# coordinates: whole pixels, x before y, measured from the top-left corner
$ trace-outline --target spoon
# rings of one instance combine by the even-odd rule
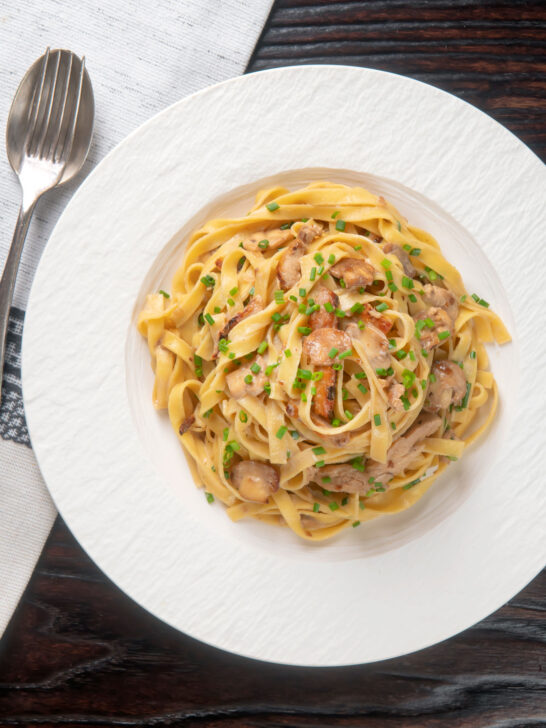
[[[22,190],[22,202],[12,241],[0,282],[0,404],[2,376],[9,314],[21,254],[31,218],[38,199],[47,191],[70,180],[81,168],[89,151],[92,135],[94,115],[94,101],[91,83],[85,67],[85,60],[66,50],[48,50],[32,65],[19,85],[8,116],[6,139],[7,155],[11,166],[18,177]]]

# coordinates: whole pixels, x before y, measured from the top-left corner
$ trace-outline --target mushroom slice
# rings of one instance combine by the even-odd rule
[[[330,274],[335,278],[342,278],[346,285],[349,289],[361,287],[365,287],[373,283],[375,275],[375,268],[368,262],[359,258],[344,258],[329,269]]]
[[[313,412],[318,416],[326,419],[330,423],[334,416],[335,410],[337,372],[330,366],[316,367],[316,372],[323,372],[322,379],[314,382],[316,390],[316,394],[313,399]]]
[[[452,404],[459,405],[466,394],[466,380],[464,372],[457,364],[451,361],[441,360],[433,364],[431,372],[435,376],[435,381],[430,384],[424,409],[430,412],[438,412],[439,410],[448,408]]]
[[[306,248],[305,244],[300,239],[295,239],[290,244],[279,260],[277,268],[277,276],[279,281],[279,285],[282,290],[287,291],[298,283],[301,277],[301,271],[300,258],[304,255]]]
[[[323,234],[323,230],[322,226],[314,221],[309,221],[301,226],[297,232],[297,237],[305,246],[309,245],[312,241]]]
[[[259,503],[266,503],[269,497],[279,489],[279,476],[277,470],[271,466],[261,462],[253,460],[244,460],[237,463],[231,470],[231,483],[238,490],[241,497],[246,500]]]
[[[393,408],[393,410],[398,411],[403,410],[403,405],[401,398],[404,394],[405,390],[404,386],[391,376],[383,380],[379,380],[384,392],[385,392],[389,406]]]
[[[339,354],[351,349],[351,338],[344,332],[338,329],[330,327],[323,327],[312,332],[304,338],[303,350],[311,364],[315,366],[330,367],[335,363],[340,363]]]
[[[252,365],[241,367],[227,374],[226,379],[226,383],[230,393],[234,399],[240,399],[246,396],[257,396],[263,392],[267,379],[265,372],[266,365],[264,359],[258,355]],[[260,367],[260,371],[256,373],[252,371],[250,367],[256,364]]]
[[[364,310],[360,315],[360,318],[367,324],[372,324],[375,328],[379,329],[382,333],[386,334],[393,328],[393,322],[387,317],[378,312],[371,304],[367,303],[366,302]]]
[[[252,252],[263,252],[263,250],[274,250],[294,240],[294,233],[289,229],[284,230],[278,229],[254,231],[250,236],[243,239],[243,248]],[[265,240],[267,241],[267,245],[264,244],[261,248],[259,244]]]
[[[194,415],[191,415],[185,419],[181,424],[179,428],[179,434],[182,435],[186,432],[192,427],[195,422],[195,418]]]
[[[457,298],[454,293],[445,288],[427,283],[423,288],[424,292],[423,300],[431,306],[444,309],[451,319],[454,321],[457,317],[459,309]]]
[[[417,271],[413,265],[407,252],[399,245],[391,243],[388,243],[383,246],[383,252],[388,254],[390,253],[396,256],[400,262],[405,273],[408,277],[413,278],[417,275]]]
[[[338,320],[334,311],[330,313],[324,308],[324,304],[329,303],[335,311],[339,306],[339,298],[334,292],[324,286],[320,286],[312,290],[312,297],[316,305],[320,307],[318,311],[313,312],[309,317],[309,326],[314,330],[326,327],[333,328],[337,328]]]

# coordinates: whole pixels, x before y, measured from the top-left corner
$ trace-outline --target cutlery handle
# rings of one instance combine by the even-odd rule
[[[12,241],[0,282],[0,404],[2,396],[1,388],[3,376],[4,361],[9,315],[20,259],[31,218],[35,207],[35,203],[25,207],[21,206]]]

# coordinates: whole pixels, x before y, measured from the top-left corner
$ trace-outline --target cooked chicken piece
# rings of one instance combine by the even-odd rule
[[[274,250],[294,240],[294,233],[289,229],[284,230],[278,229],[256,231],[242,240],[244,249],[254,252],[263,252],[263,250]],[[268,242],[266,246],[264,242],[262,247],[258,244],[265,240]]]
[[[427,352],[443,343],[444,339],[440,339],[438,335],[447,331],[451,336],[454,331],[453,321],[446,311],[442,308],[432,307],[414,317],[416,321],[430,319],[435,325],[431,328],[424,326],[420,332],[416,331],[416,335],[419,340],[421,347]]]
[[[407,469],[421,453],[423,449],[423,440],[436,432],[441,425],[442,420],[438,416],[430,414],[419,415],[415,422],[404,435],[395,440],[387,452],[387,460],[385,464],[371,460],[367,461],[366,474],[370,477],[374,477],[375,481],[380,482],[384,484]]]
[[[261,503],[266,503],[270,495],[274,494],[279,488],[279,475],[275,468],[267,464],[252,460],[244,460],[237,463],[231,470],[231,483],[236,488],[243,499],[254,502]]]
[[[186,432],[191,428],[195,421],[195,419],[194,415],[191,415],[185,419],[181,424],[179,428],[179,434],[182,435]]]
[[[319,310],[312,313],[309,317],[309,326],[314,330],[326,327],[337,328],[338,320],[334,312],[328,313],[324,308],[324,304],[329,302],[335,310],[339,307],[339,298],[335,293],[324,286],[320,286],[313,289],[312,296],[315,303],[320,306]]]
[[[388,341],[384,334],[369,324],[362,331],[356,324],[352,323],[346,327],[346,332],[351,338],[359,340],[363,343],[366,355],[370,364],[373,369],[386,368],[390,367],[390,355],[388,349]]]
[[[331,367],[333,363],[340,363],[339,354],[351,349],[351,340],[347,333],[335,328],[329,327],[323,327],[312,332],[304,338],[303,349],[310,363],[316,366]],[[335,356],[330,357],[329,354],[333,350],[337,350]]]
[[[266,367],[266,363],[262,357],[257,356],[253,363],[246,366],[242,366],[226,375],[226,383],[232,397],[236,399],[240,399],[246,396],[257,396],[264,391],[264,387],[267,382],[267,378],[264,371]],[[250,367],[254,364],[260,365],[260,372],[254,373]],[[251,377],[250,383],[245,381],[245,377]]]
[[[366,302],[364,311],[358,316],[367,324],[371,324],[381,331],[382,333],[387,334],[393,326],[393,322],[387,317],[378,312],[371,304],[367,303]]]
[[[445,310],[453,321],[457,318],[459,307],[457,298],[450,290],[430,284],[426,284],[423,288],[425,294],[423,298],[424,301],[431,306],[441,308]]]
[[[316,394],[313,399],[313,411],[317,416],[327,419],[329,424],[334,417],[335,409],[336,387],[337,373],[330,365],[323,367],[316,367],[316,372],[323,372],[323,378],[313,383],[316,388]]]
[[[305,246],[309,245],[312,241],[318,237],[323,234],[323,229],[321,225],[313,221],[309,221],[300,227],[297,233],[298,238]]]
[[[348,463],[327,466],[313,469],[313,476],[318,483],[322,482],[321,478],[328,476],[332,479],[328,485],[328,490],[365,494],[375,486],[368,481],[372,476],[375,482],[384,485],[394,477],[404,472],[422,451],[423,447],[423,440],[434,433],[441,424],[441,419],[433,415],[423,415],[415,422],[407,432],[393,443],[387,453],[387,463],[383,464],[369,459],[366,463],[366,468],[364,472],[360,472]]]
[[[404,395],[405,389],[403,385],[398,382],[395,378],[391,376],[386,379],[379,381],[382,387],[387,396],[387,400],[390,406],[396,411],[401,411],[403,408],[403,404],[400,398]]]
[[[262,297],[256,294],[245,307],[243,310],[231,318],[227,322],[219,334],[218,340],[223,339],[227,340],[229,333],[239,322],[253,314],[254,314],[264,309]],[[216,351],[215,355],[217,355]]]
[[[451,361],[441,360],[433,364],[431,372],[435,376],[435,381],[430,384],[424,409],[430,412],[436,412],[442,409],[446,409],[450,404],[459,405],[464,397],[466,392],[466,381],[464,371],[455,363]]]
[[[306,248],[305,244],[298,239],[292,241],[278,262],[277,273],[280,288],[285,291],[288,290],[297,284],[301,277],[301,271],[300,258],[304,255]]]
[[[344,258],[330,268],[329,272],[336,279],[342,278],[348,289],[368,286],[373,282],[375,275],[375,270],[371,264],[363,259],[353,258]]]
[[[399,260],[407,277],[413,278],[416,276],[417,272],[410,259],[410,257],[406,251],[399,245],[391,243],[387,243],[383,248],[383,252],[387,254],[390,253],[395,255]]]

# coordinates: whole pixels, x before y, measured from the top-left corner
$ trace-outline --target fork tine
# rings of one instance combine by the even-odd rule
[[[66,132],[60,152],[56,148],[54,159],[54,161],[64,162],[65,164],[69,160],[73,144],[75,127],[79,111],[81,100],[83,86],[83,82],[85,74],[85,56],[82,56],[80,63],[80,70],[78,80],[78,87],[76,100],[70,121],[68,126]]]
[[[39,87],[34,87],[33,100],[31,105],[26,134],[24,142],[24,148],[28,154],[30,148],[30,144],[36,128],[37,120],[45,84],[46,74],[50,53],[50,47],[47,47],[42,64]]]
[[[47,108],[44,113],[40,127],[39,137],[35,146],[35,155],[42,158],[47,133],[50,121],[58,81],[61,55],[61,51],[59,50],[56,55],[54,75],[47,101]]]
[[[73,55],[71,52],[69,55],[68,67],[63,80],[62,87],[62,97],[57,106],[57,111],[54,123],[49,134],[49,142],[47,150],[47,156],[54,160],[56,151],[60,138],[64,120],[66,119],[67,103],[67,99],[71,81],[71,76],[73,60]]]

